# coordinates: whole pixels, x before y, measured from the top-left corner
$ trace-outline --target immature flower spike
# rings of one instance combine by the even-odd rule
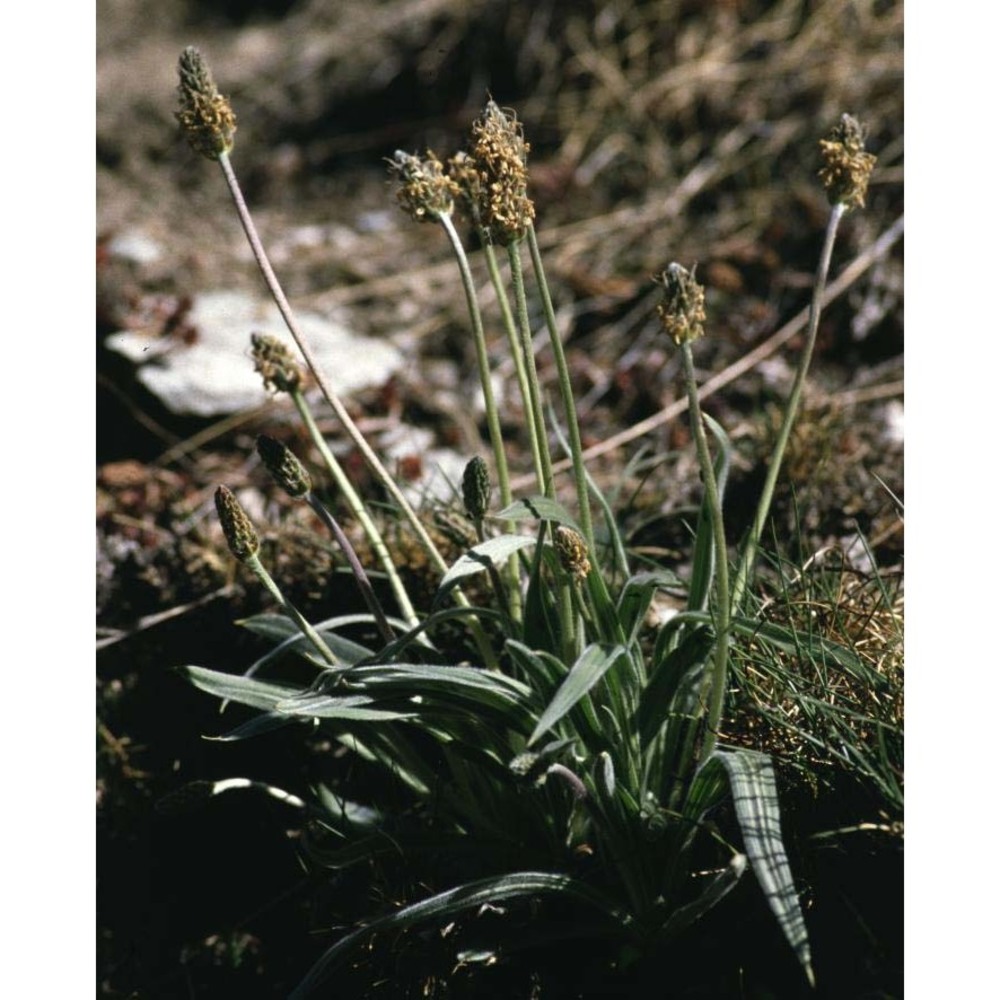
[[[531,146],[524,140],[522,127],[513,114],[507,115],[492,99],[487,104],[482,116],[472,125],[472,145],[470,153],[479,177],[480,193],[479,215],[493,242],[506,246],[523,238],[534,217],[534,206],[527,193],[527,156]]]
[[[259,537],[251,522],[231,490],[224,486],[219,486],[215,494],[215,502],[217,511],[228,546],[236,559],[245,563],[255,556],[259,548]]]
[[[397,150],[390,164],[390,171],[399,179],[400,185],[397,191],[397,198],[404,211],[417,221],[436,221],[439,216],[452,214],[454,207],[454,197],[458,192],[457,185],[445,172],[442,164],[433,152],[428,150],[425,159]]]
[[[559,525],[555,531],[554,542],[561,566],[576,580],[581,582],[589,573],[591,569],[586,542],[578,531],[564,525]]]
[[[825,188],[831,205],[841,203],[848,207],[864,207],[869,179],[877,158],[864,150],[864,129],[854,117],[844,114],[827,139],[821,140],[819,146],[825,164],[819,172],[819,177]]]
[[[198,50],[193,47],[187,47],[180,56],[178,68],[180,80],[179,91],[181,110],[175,114],[194,150],[211,159],[216,160],[231,150],[236,129],[236,119],[228,98],[220,95],[206,63]]]
[[[266,389],[276,391],[293,392],[301,389],[303,382],[303,375],[290,350],[283,342],[271,336],[258,333],[251,334],[252,354],[255,364],[255,369],[262,377]]]
[[[488,468],[484,458],[476,456],[469,461],[464,470],[463,477],[463,498],[467,512],[472,520],[477,522],[482,520],[489,507],[491,488]]]
[[[257,450],[265,466],[275,481],[289,496],[298,499],[310,493],[312,486],[309,473],[292,451],[279,441],[266,435],[260,435],[257,440]]]
[[[694,269],[690,272],[677,263],[671,263],[666,270],[652,280],[664,287],[663,299],[657,307],[657,313],[665,330],[678,345],[691,341],[703,335],[704,331],[703,324],[706,319],[704,304],[705,298],[704,288],[695,280]]]

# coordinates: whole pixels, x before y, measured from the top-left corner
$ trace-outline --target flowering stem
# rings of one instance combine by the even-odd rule
[[[258,266],[287,327],[327,401],[338,417],[352,441],[410,523],[435,566],[443,573],[447,571],[447,565],[406,498],[367,441],[337,395],[333,392],[297,323],[295,316],[266,254],[227,154],[221,154],[218,159]]]
[[[831,210],[814,284],[805,344],[801,354],[777,439],[769,464],[765,481],[750,532],[744,545],[734,583],[730,607],[735,611],[745,594],[756,557],[759,543],[770,508],[782,459],[788,443],[801,398],[805,380],[815,345],[825,288],[838,226],[846,208],[844,203],[838,202]]]
[[[261,563],[257,554],[252,554],[244,560],[245,564],[254,574],[276,601],[282,604],[286,612],[325,661],[332,667],[337,667],[341,665],[333,653],[312,626],[291,602],[287,600],[273,579]]]
[[[534,226],[530,223],[527,228],[527,236],[536,279],[540,292],[558,374],[560,390],[563,401],[569,438],[582,532],[592,553],[595,549],[587,483],[582,456],[582,448],[573,392],[564,350],[557,328],[551,297],[548,288]]]
[[[705,761],[714,748],[724,701],[728,661],[730,618],[729,567],[721,502],[699,401],[690,340],[685,340],[680,345],[684,371],[684,379],[689,402],[692,429],[710,515],[716,556],[716,591],[717,597],[715,623],[716,637],[713,669],[706,679],[708,718],[705,740],[698,759]]]
[[[486,229],[480,226],[479,233],[483,243],[487,266],[501,312],[514,364],[522,400],[524,424],[528,434],[539,492],[542,488],[543,478],[541,453],[538,438],[539,430],[535,424],[534,413],[530,400],[530,391],[524,357],[520,348],[518,331],[511,311],[507,293],[500,274],[495,251]]]
[[[334,517],[311,490],[303,498],[320,518],[331,532],[346,558],[367,606],[372,614],[384,642],[388,644],[393,641],[394,635],[379,601],[373,590],[370,580],[359,560],[353,546]]]
[[[509,264],[514,287],[521,341],[520,346],[526,369],[530,404],[537,436],[541,469],[540,487],[545,497],[555,498],[552,466],[540,396],[540,391],[525,293],[519,241],[512,241],[507,246]]]
[[[494,396],[485,335],[473,278],[466,253],[449,213],[438,213],[438,218],[450,241],[459,267],[473,329],[480,380],[483,391],[485,408],[494,461],[497,472],[501,503],[504,508],[510,505],[512,498],[509,475],[498,412]],[[511,599],[515,609],[520,609],[520,593],[517,555],[512,555],[507,561],[506,570]],[[502,592],[497,588],[498,597],[509,616],[509,608]],[[493,584],[497,587],[499,580],[491,563]],[[512,532],[515,526],[508,521],[505,531]]]
[[[438,218],[449,239],[459,267],[473,330],[480,381],[482,386],[488,427],[494,460],[497,472],[501,503],[505,507],[511,503],[510,482],[498,413],[493,390],[486,341],[472,275],[466,254],[449,213],[439,213]]]
[[[409,523],[434,566],[442,575],[448,571],[447,564],[417,515],[388,471],[368,443],[339,398],[331,389],[298,325],[293,312],[264,249],[227,153],[222,153],[217,156],[245,233],[259,268],[287,327],[327,401],[341,422],[349,436]],[[469,627],[480,653],[489,665],[496,667],[496,657],[478,622],[472,619]],[[464,607],[470,607],[468,600],[459,588],[454,589],[455,600]]]
[[[343,468],[329,448],[316,423],[301,391],[291,391],[291,396],[302,420],[321,455],[338,488],[343,495],[351,511],[360,524],[386,574],[403,617],[410,628],[417,627],[419,621],[408,594],[379,531]]]

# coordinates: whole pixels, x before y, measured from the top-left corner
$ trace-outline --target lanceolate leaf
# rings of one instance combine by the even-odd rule
[[[528,742],[530,746],[557,722],[596,684],[619,657],[625,655],[623,646],[606,647],[594,644],[585,649],[573,666],[536,725]]]
[[[745,750],[731,751],[716,750],[713,757],[721,762],[728,772],[736,815],[742,832],[746,852],[771,909],[799,960],[811,985],[815,985],[807,932],[781,835],[779,806],[775,776],[771,759],[767,755]]]
[[[190,665],[179,668],[196,687],[216,696],[267,711],[273,710],[278,702],[298,694],[300,690],[293,686],[233,675],[196,666]]]
[[[677,585],[680,581],[675,574],[667,570],[658,570],[634,575],[623,586],[618,602],[618,617],[627,640],[632,642],[638,633],[656,590],[663,586]]]
[[[261,614],[239,622],[243,627],[276,643],[285,642],[295,646],[295,651],[322,667],[328,667],[327,663],[318,655],[293,621],[283,615],[271,614]],[[323,623],[316,626],[317,630],[340,661],[349,665],[372,656],[374,651],[365,646],[344,638],[323,625],[343,625],[372,620],[370,615],[345,616],[333,623]]]
[[[714,644],[713,636],[707,628],[698,628],[687,636],[681,643],[658,664],[641,696],[637,716],[637,721],[642,745],[646,747],[667,720],[670,711],[687,711],[674,702],[684,677],[690,678],[689,688],[698,690],[692,673],[702,671]]]
[[[543,496],[536,496],[519,500],[493,516],[508,520],[549,520],[579,530],[577,523],[560,503]]]
[[[301,1000],[314,994],[317,989],[332,973],[337,963],[355,946],[374,932],[392,929],[403,929],[428,920],[440,921],[466,909],[546,893],[550,893],[588,903],[613,917],[614,907],[605,897],[585,884],[566,875],[540,872],[522,872],[472,882],[438,894],[380,919],[347,935],[326,951],[291,995],[290,1000]]]
[[[372,707],[371,698],[356,696],[340,697],[328,694],[309,693],[304,695],[299,695],[278,703],[277,711],[291,715],[317,718],[338,719],[357,721],[382,721],[414,718],[416,713],[391,710]]]
[[[536,543],[536,537],[525,535],[512,535],[506,534],[489,539],[476,545],[458,559],[450,568],[442,579],[438,591],[439,596],[462,578],[487,570],[491,564],[496,565],[502,564],[513,553]]]

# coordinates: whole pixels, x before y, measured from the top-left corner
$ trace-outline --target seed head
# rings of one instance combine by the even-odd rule
[[[864,207],[869,178],[878,157],[864,150],[864,131],[860,123],[852,116],[844,114],[827,139],[819,141],[824,164],[818,174],[825,188],[831,205],[842,203],[847,207]]]
[[[527,193],[527,155],[531,146],[524,140],[522,127],[513,114],[508,114],[490,99],[481,117],[472,125],[472,144],[470,155],[479,176],[479,215],[493,242],[506,246],[523,238],[534,217],[534,206]]]
[[[434,153],[428,150],[425,159],[397,150],[390,164],[390,171],[400,181],[396,197],[404,211],[417,221],[436,221],[439,216],[452,214],[454,208],[454,198],[458,192],[457,185],[445,172],[444,167]]]
[[[467,512],[472,520],[478,522],[482,520],[489,507],[491,488],[488,468],[484,458],[476,456],[469,461],[464,470],[463,477],[463,498]]]
[[[266,435],[260,435],[257,440],[258,453],[275,482],[293,498],[298,499],[304,497],[311,491],[312,485],[309,473],[292,451],[279,441]]]
[[[564,570],[570,574],[573,579],[579,582],[586,578],[591,569],[586,542],[580,533],[566,525],[560,525],[555,529],[554,543],[561,564]]]
[[[477,227],[480,223],[480,206],[483,200],[482,187],[482,181],[474,159],[468,152],[460,151],[449,160],[447,167],[449,176],[456,185],[456,193],[462,205],[470,214]]]
[[[250,520],[234,495],[226,486],[219,486],[215,494],[215,502],[217,511],[229,549],[238,561],[247,562],[254,557],[259,549],[259,538]]]
[[[690,272],[677,263],[671,263],[666,270],[652,280],[664,287],[663,299],[657,307],[657,313],[665,330],[678,345],[691,341],[703,335],[703,324],[706,318],[704,303],[705,298],[704,289],[695,279],[694,269]]]
[[[181,109],[176,115],[192,147],[207,158],[215,160],[232,149],[234,134],[236,130],[236,119],[228,98],[220,95],[206,63],[198,50],[193,47],[187,47],[180,56],[178,68],[180,83],[178,89]]]
[[[303,380],[302,372],[289,348],[280,340],[266,334],[254,333],[251,335],[252,351],[256,371],[261,374],[266,389],[274,391],[294,392],[302,388]]]

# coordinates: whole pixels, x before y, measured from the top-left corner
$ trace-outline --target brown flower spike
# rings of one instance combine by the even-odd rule
[[[652,280],[664,287],[663,299],[657,307],[657,312],[666,333],[679,345],[694,340],[704,334],[703,324],[706,319],[704,288],[695,280],[694,269],[690,272],[677,263],[671,263],[666,270]]]
[[[425,159],[397,150],[390,164],[390,171],[398,177],[400,185],[397,191],[397,198],[401,207],[416,221],[436,221],[439,216],[452,214],[454,207],[454,198],[458,192],[457,185],[445,173],[443,165],[433,152],[428,150]]]
[[[219,93],[206,63],[198,50],[193,47],[187,47],[180,56],[178,68],[180,80],[179,91],[181,110],[175,114],[192,147],[207,158],[215,160],[232,149],[234,134],[236,130],[236,118],[228,99]]]
[[[579,582],[585,579],[591,570],[591,565],[588,555],[586,543],[581,534],[565,525],[560,525],[555,529],[554,538],[555,547],[562,567],[575,580]]]
[[[869,179],[877,158],[864,150],[864,131],[858,120],[845,113],[826,139],[819,142],[824,165],[819,172],[819,177],[825,188],[831,205],[841,203],[848,207],[864,207]]]
[[[470,152],[479,180],[479,216],[493,242],[506,246],[523,238],[534,217],[534,206],[527,193],[527,155],[531,146],[524,140],[522,127],[513,114],[507,115],[492,99],[487,104],[482,116],[472,125],[472,147]]]
[[[256,371],[261,375],[266,389],[274,391],[292,392],[300,390],[303,384],[303,375],[289,348],[281,341],[274,337],[265,334],[251,333],[252,354]]]

